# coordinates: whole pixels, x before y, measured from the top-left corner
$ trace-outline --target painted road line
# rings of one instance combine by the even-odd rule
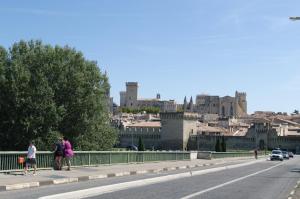
[[[61,184],[74,182],[78,182],[78,178],[61,178],[63,179],[59,179],[53,180],[53,184]]]
[[[39,186],[39,182],[31,182],[27,183],[23,183],[11,185],[6,185],[6,189],[7,191],[10,190],[22,189],[26,188],[37,187]]]
[[[191,194],[181,198],[182,199],[189,199],[200,195],[214,190],[225,186],[231,184],[245,179],[259,174],[270,170],[283,164],[284,163],[281,163],[276,165],[261,171],[250,174],[233,180],[227,182],[204,190]]]
[[[234,165],[234,167],[230,167],[228,166],[208,169],[197,171],[193,171],[176,174],[169,175],[151,178],[139,180],[120,183],[92,188],[81,190],[69,192],[58,194],[41,197],[40,199],[58,199],[62,198],[67,199],[77,199],[81,198],[92,197],[104,194],[131,188],[135,188],[153,184],[160,183],[193,176],[201,175],[234,168],[245,166],[257,163],[262,161],[251,161],[253,162],[243,163],[238,165]]]

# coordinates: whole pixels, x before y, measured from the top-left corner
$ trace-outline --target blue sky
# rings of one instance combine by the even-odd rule
[[[300,109],[300,21],[292,22],[287,17],[300,15],[300,0],[225,0],[120,0],[97,0],[77,1],[73,0],[31,1],[12,1],[0,2],[0,17],[1,21],[0,44],[7,48],[21,39],[40,39],[45,43],[71,46],[83,52],[87,59],[96,60],[101,70],[108,72],[111,85],[111,94],[119,104],[119,91],[125,90],[125,81],[139,81],[139,97],[147,98],[154,97],[158,91],[164,100],[175,99],[178,103],[182,103],[184,96],[188,97],[203,93],[222,96],[229,95],[234,95],[235,90],[247,92],[248,108],[250,113],[256,110],[266,110],[291,112],[295,109]]]

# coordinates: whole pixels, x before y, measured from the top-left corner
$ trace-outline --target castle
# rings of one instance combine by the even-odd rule
[[[186,112],[191,112],[198,113],[203,115],[208,114],[216,114],[221,117],[234,117],[239,118],[247,115],[247,104],[246,93],[236,91],[235,95],[234,97],[228,96],[223,97],[206,95],[196,95],[196,102],[194,105],[192,96],[188,104],[185,96],[184,104],[178,106],[174,100],[168,100],[168,101],[160,99],[160,94],[157,94],[156,98],[148,99],[138,99],[138,82],[126,82],[126,91],[120,91],[120,107],[124,107],[134,109],[146,107],[159,107],[161,112],[175,112],[180,110]]]
[[[161,112],[176,112],[177,110],[177,106],[175,101],[173,100],[168,100],[168,101],[160,99],[160,94],[157,94],[156,98],[146,99],[138,99],[138,83],[136,82],[126,82],[126,91],[121,91],[120,94],[120,106],[121,108],[126,107],[126,108],[135,109],[147,107],[155,107],[159,108]]]
[[[247,115],[247,97],[246,93],[236,91],[234,97],[230,96],[225,96],[197,95],[194,104],[192,96],[188,103],[185,96],[183,104],[178,104],[173,100],[166,101],[160,100],[160,93],[153,99],[138,99],[138,82],[126,82],[126,91],[120,92],[120,107],[135,109],[146,107],[156,107],[160,108],[160,114],[155,116],[155,119],[129,118],[123,118],[122,113],[119,118],[119,147],[125,147],[132,145],[137,145],[139,137],[142,139],[147,149],[178,150],[214,150],[216,140],[223,136],[226,141],[227,148],[233,150],[251,150],[255,148],[266,149],[270,149],[280,147],[293,151],[300,152],[300,124],[296,122],[298,117],[289,118],[286,116],[282,118],[273,114],[263,117],[259,116],[262,114]]]
[[[236,91],[235,96],[236,97],[227,96],[223,97],[206,95],[197,95],[196,98],[196,102],[194,105],[193,102],[192,96],[189,103],[188,104],[185,96],[183,107],[182,106],[183,111],[192,112],[198,113],[203,115],[206,114],[216,114],[222,117],[235,117],[237,118],[242,117],[247,115],[247,104],[246,93]]]

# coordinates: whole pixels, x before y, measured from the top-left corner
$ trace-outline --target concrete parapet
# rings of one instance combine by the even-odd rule
[[[207,152],[203,151],[204,152],[198,152],[197,155],[197,159],[211,159],[212,157],[212,152],[208,151]]]

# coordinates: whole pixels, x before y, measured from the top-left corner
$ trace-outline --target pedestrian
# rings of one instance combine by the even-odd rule
[[[64,139],[60,138],[55,145],[55,149],[54,154],[55,157],[54,162],[54,170],[61,170],[62,168],[62,160],[64,153],[64,149],[63,140]]]
[[[26,161],[25,166],[25,175],[27,175],[29,166],[33,167],[34,169],[33,175],[37,174],[36,173],[36,152],[37,150],[32,141],[30,141],[28,149]]]
[[[258,152],[256,148],[254,151],[255,159],[259,158],[256,156],[258,156]]]
[[[71,161],[70,161],[73,156],[74,153],[73,152],[71,144],[67,138],[65,137],[63,138],[64,148],[64,156],[66,163],[68,167],[67,170],[70,171],[71,163]]]

